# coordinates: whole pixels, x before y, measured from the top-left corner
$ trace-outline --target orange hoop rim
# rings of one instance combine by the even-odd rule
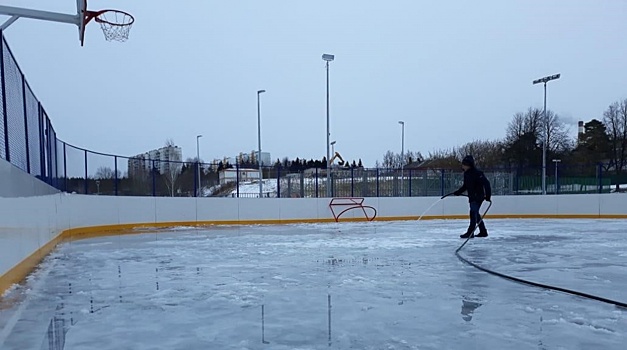
[[[93,19],[97,22],[107,24],[113,26],[120,26],[118,27],[127,26],[131,26],[134,22],[134,17],[130,14],[124,11],[112,9],[104,9],[106,10],[94,11],[86,11],[85,21],[85,25]],[[107,12],[118,13],[127,16],[131,20],[127,23],[114,23],[104,19],[99,18],[100,15],[107,13]]]

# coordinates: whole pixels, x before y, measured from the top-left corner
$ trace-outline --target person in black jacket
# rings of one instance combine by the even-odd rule
[[[472,237],[477,222],[479,222],[479,233],[476,237],[487,237],[488,233],[483,220],[481,218],[479,210],[483,201],[491,201],[491,186],[484,173],[475,167],[474,159],[471,155],[467,155],[462,162],[462,167],[464,171],[464,181],[462,186],[452,194],[458,196],[467,191],[470,209],[470,223],[467,232],[459,237],[464,238]]]

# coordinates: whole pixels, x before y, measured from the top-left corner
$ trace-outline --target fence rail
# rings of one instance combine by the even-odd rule
[[[239,164],[234,165],[236,176],[230,179],[219,173],[218,164],[190,163],[136,158],[91,151],[70,144],[58,139],[48,114],[26,80],[1,31],[0,53],[0,156],[15,166],[62,191],[83,194],[122,196],[194,196],[259,197],[259,175],[250,178],[247,174],[258,174],[258,169],[247,169]],[[462,172],[437,169],[413,169],[408,166],[404,169],[334,168],[330,170],[330,193],[335,197],[441,196],[460,187],[463,177]],[[326,169],[307,169],[295,171],[273,166],[262,169],[263,187],[261,197],[325,197],[327,192]],[[554,173],[547,178],[547,193],[598,193],[611,191],[610,178],[604,173],[601,165],[569,166],[561,163]],[[487,169],[486,173],[496,195],[541,194],[541,169]]]

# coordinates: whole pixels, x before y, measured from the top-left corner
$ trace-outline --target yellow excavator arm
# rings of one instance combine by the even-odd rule
[[[330,163],[332,165],[336,158],[338,158],[339,159],[338,163],[340,166],[344,165],[345,161],[344,160],[338,152],[335,152],[334,156],[331,158]]]

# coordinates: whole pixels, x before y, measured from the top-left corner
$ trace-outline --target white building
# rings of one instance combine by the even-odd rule
[[[128,171],[130,177],[137,176],[144,174],[149,173],[153,165],[157,168],[162,175],[168,172],[172,169],[181,169],[182,165],[182,149],[177,146],[167,146],[161,148],[137,155],[128,160]]]
[[[272,166],[273,164],[271,158],[271,154],[268,152],[261,152],[261,157],[258,156],[259,152],[258,151],[254,151],[255,158],[260,160],[262,166]]]
[[[221,160],[224,164],[228,163],[234,166],[245,162],[252,162],[256,163],[258,158],[258,151],[251,151],[250,153],[240,152],[237,156],[233,157],[225,157],[222,159],[216,159],[212,162],[218,164]],[[261,152],[261,166],[271,166],[273,165],[271,156],[270,152]]]
[[[219,180],[220,184],[224,184],[228,182],[235,182],[239,179],[240,182],[245,181],[259,180],[259,173],[258,169],[248,169],[244,168],[236,169],[234,168],[225,169],[219,172]],[[239,170],[239,175],[237,174]]]

